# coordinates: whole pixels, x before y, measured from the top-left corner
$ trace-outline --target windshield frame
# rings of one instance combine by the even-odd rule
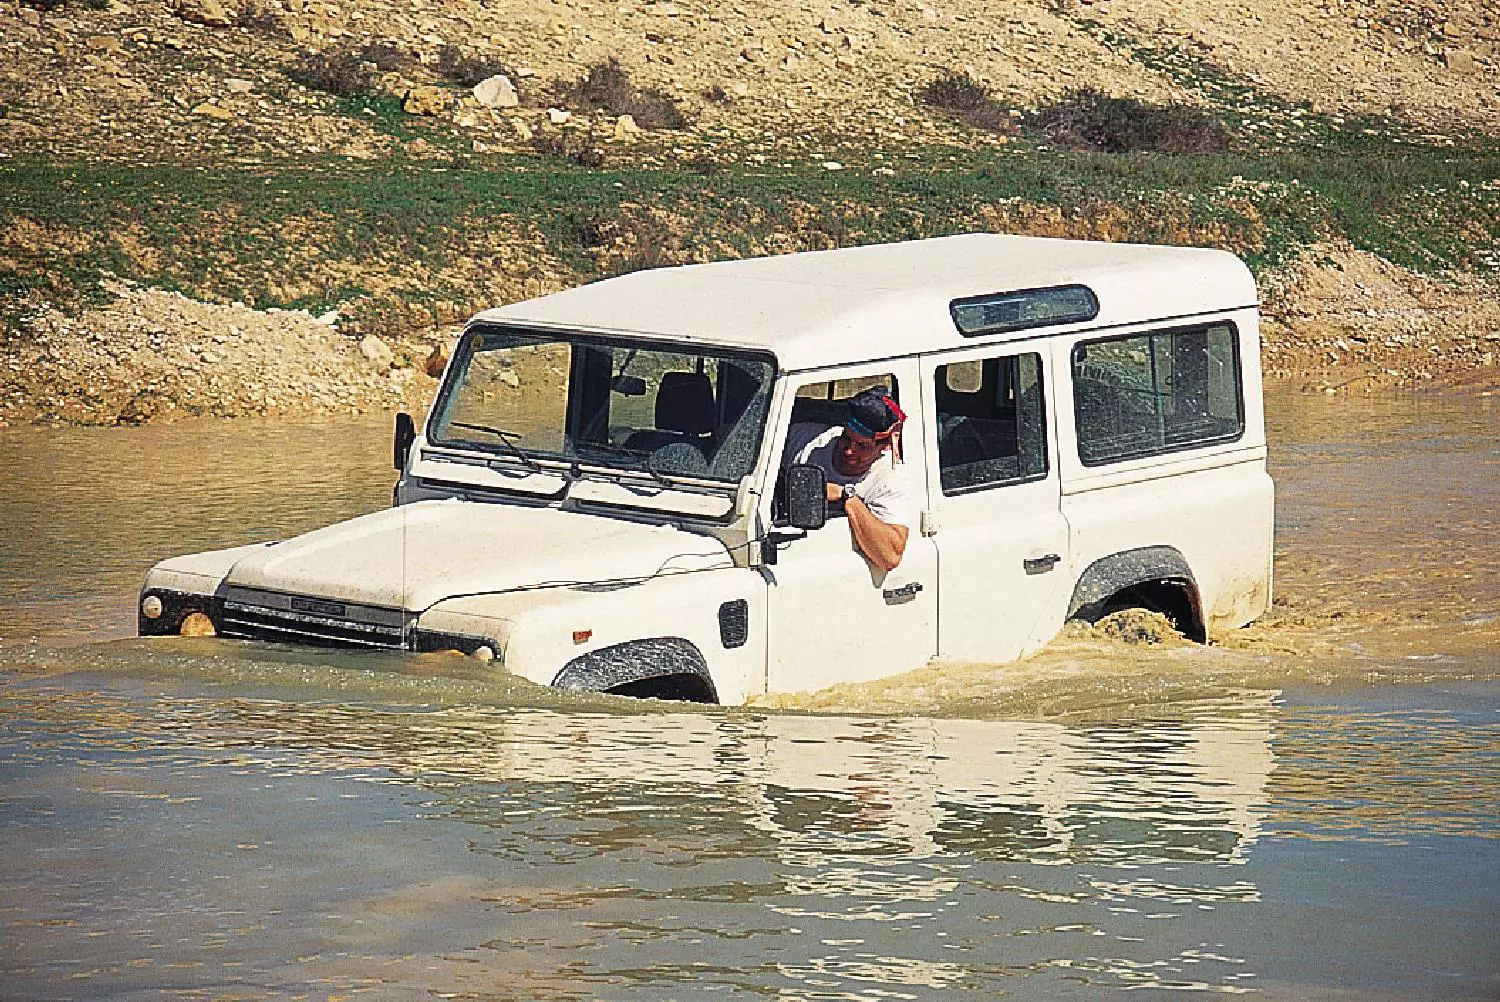
[[[572,480],[592,474],[620,475],[667,489],[700,492],[705,488],[715,491],[732,491],[759,467],[760,454],[764,449],[780,367],[773,352],[685,338],[674,339],[566,326],[550,326],[484,321],[470,324],[463,332],[423,427],[424,445],[442,459],[442,454],[487,457],[487,465],[521,469],[534,463],[541,473]],[[514,442],[488,442],[471,438],[440,437],[437,433],[460,387],[483,335],[500,334],[515,338],[518,343],[563,344],[752,361],[767,367],[762,395],[759,436],[744,468],[731,477],[653,467],[650,450],[629,452],[622,446],[600,443],[598,451],[585,456],[517,446]],[[608,453],[613,451],[619,461],[610,460]],[[564,388],[573,379],[570,372]],[[524,452],[525,462],[516,454]]]

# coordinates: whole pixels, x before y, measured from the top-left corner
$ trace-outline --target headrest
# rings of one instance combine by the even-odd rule
[[[655,405],[655,426],[660,430],[693,435],[707,435],[714,428],[714,402],[712,385],[707,374],[673,371],[663,373]]]

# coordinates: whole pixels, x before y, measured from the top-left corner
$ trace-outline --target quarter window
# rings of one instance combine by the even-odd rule
[[[1073,349],[1071,361],[1079,458],[1087,466],[1236,440],[1243,434],[1244,422],[1236,332],[1232,325],[1222,324],[1081,343]]]
[[[1048,469],[1044,405],[1040,358],[1035,352],[1007,357],[970,360],[938,367],[935,372],[935,392],[940,479],[946,495],[1045,477]]]

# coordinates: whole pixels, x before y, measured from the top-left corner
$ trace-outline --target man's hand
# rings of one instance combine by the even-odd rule
[[[843,497],[842,490],[842,485],[828,481],[825,485],[825,495],[827,502],[832,503],[840,501]]]

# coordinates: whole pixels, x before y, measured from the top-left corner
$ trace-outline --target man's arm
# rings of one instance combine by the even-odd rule
[[[906,526],[884,522],[874,514],[861,498],[854,496],[846,500],[844,507],[855,544],[866,558],[883,571],[888,572],[896,567],[901,561],[910,531]]]

